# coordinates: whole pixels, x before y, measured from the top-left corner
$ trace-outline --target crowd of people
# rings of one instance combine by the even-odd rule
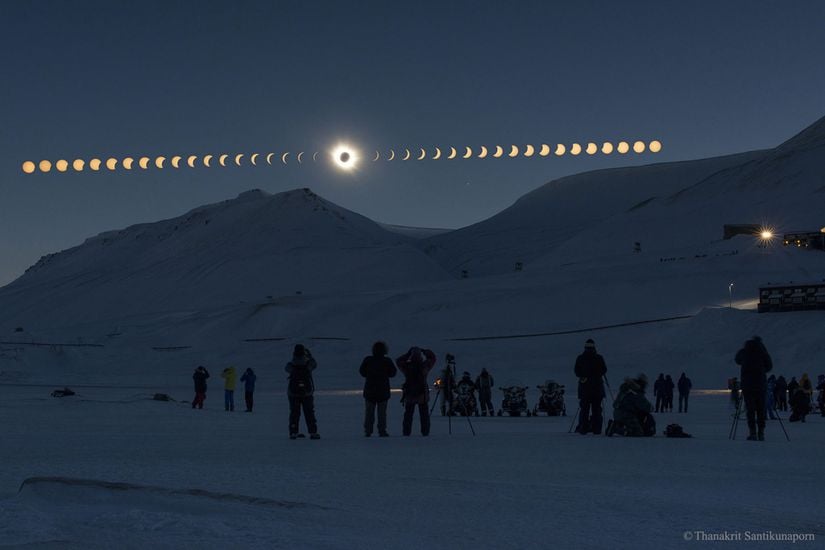
[[[746,412],[750,440],[763,441],[767,417],[773,418],[776,411],[791,411],[790,421],[805,421],[805,416],[813,411],[813,392],[818,389],[817,406],[825,417],[825,375],[819,375],[815,388],[807,374],[787,382],[783,376],[768,375],[774,365],[762,339],[756,336],[747,341],[734,358],[740,368],[740,377],[729,379],[729,390],[738,415],[743,404]],[[391,392],[391,380],[400,371],[402,375],[403,435],[410,437],[417,409],[421,436],[430,434],[430,385],[427,378],[438,360],[432,350],[413,346],[395,360],[389,357],[388,345],[379,341],[372,346],[372,353],[363,359],[358,373],[364,378],[363,396],[365,404],[363,435],[370,438],[376,429],[379,437],[388,437],[387,410]],[[674,389],[679,393],[678,413],[687,413],[692,383],[684,371],[676,383],[666,374],[660,373],[653,386],[654,406],[645,396],[649,378],[644,374],[624,379],[612,404],[612,418],[606,427],[606,435],[653,436],[656,430],[653,413],[673,412]],[[574,372],[578,380],[578,422],[575,431],[580,434],[602,434],[607,367],[605,360],[596,350],[595,341],[588,339],[581,354],[575,359]],[[313,371],[318,367],[308,348],[298,343],[284,369],[288,376],[287,394],[289,405],[288,435],[291,439],[304,438],[299,428],[302,414],[310,439],[320,439],[315,411]],[[492,402],[493,376],[484,368],[474,381],[468,371],[456,382],[453,357],[447,354],[447,364],[437,382],[438,396],[442,395],[441,415],[478,414],[478,409],[471,411],[461,396],[474,396],[477,391],[482,416],[495,415]],[[204,366],[198,366],[193,374],[195,393],[191,408],[203,409],[210,374]],[[225,411],[234,412],[234,393],[237,383],[236,369],[231,365],[222,371]],[[244,384],[246,412],[253,411],[256,374],[248,367],[239,380]]]

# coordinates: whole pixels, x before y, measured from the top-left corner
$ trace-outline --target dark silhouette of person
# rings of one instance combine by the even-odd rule
[[[579,422],[576,431],[581,434],[593,433],[600,434],[602,427],[602,401],[605,396],[603,380],[607,370],[603,357],[597,353],[595,343],[591,338],[585,342],[585,349],[576,359],[574,371],[579,380],[578,387],[578,397],[580,401],[580,413]]]

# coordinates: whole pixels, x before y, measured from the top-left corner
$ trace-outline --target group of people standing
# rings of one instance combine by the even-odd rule
[[[377,425],[378,437],[387,437],[387,407],[391,395],[390,380],[400,371],[405,378],[402,388],[403,419],[402,432],[405,437],[411,435],[415,413],[417,408],[421,435],[428,436],[430,432],[429,389],[428,376],[437,361],[434,351],[414,346],[394,361],[385,342],[373,343],[371,354],[363,359],[359,371],[364,380],[363,396],[365,401],[364,436],[371,437]],[[774,411],[774,406],[786,411],[788,400],[795,415],[799,409],[802,422],[811,408],[813,386],[805,374],[798,383],[794,377],[785,389],[784,376],[766,378],[773,366],[772,360],[760,338],[755,336],[735,355],[735,362],[741,366],[741,383],[734,378],[731,383],[738,405],[745,403],[750,440],[764,440],[766,413]],[[579,414],[576,431],[581,434],[601,434],[607,368],[603,357],[596,352],[595,341],[588,339],[581,354],[577,357],[574,368],[578,381]],[[320,439],[314,407],[314,382],[312,374],[318,364],[303,344],[294,346],[292,359],[284,366],[288,376],[289,423],[288,432],[291,439],[305,437],[298,429],[302,412],[311,439]],[[655,422],[651,414],[653,407],[644,395],[648,381],[644,373],[624,380],[613,403],[613,420],[608,429],[608,436],[615,432],[631,436],[655,434]],[[484,368],[474,383],[468,371],[456,384],[452,356],[448,355],[448,363],[442,374],[439,389],[451,397],[442,401],[442,414],[452,414],[452,390],[464,385],[479,393],[483,413],[493,415],[492,396],[493,377]],[[687,412],[692,381],[683,372],[677,384],[662,373],[654,385],[657,413],[672,411],[674,385],[679,390],[679,412]],[[203,409],[209,373],[202,365],[194,371],[195,396],[191,407]],[[234,411],[235,369],[231,366],[223,370],[225,411]],[[240,378],[245,390],[246,411],[252,413],[256,378],[254,371],[249,367]],[[825,375],[820,375],[818,382],[820,410],[825,417]],[[791,397],[786,399],[786,390]]]
[[[678,389],[679,397],[678,413],[688,413],[688,404],[690,391],[692,387],[692,382],[683,372],[675,385],[670,375],[664,375],[662,372],[654,383],[655,413],[673,412],[674,389]]]
[[[207,381],[210,377],[210,374],[206,368],[202,366],[198,366],[192,376],[194,382],[195,396],[192,402],[192,408],[202,409],[206,398],[207,386]],[[234,412],[234,392],[237,384],[236,379],[236,375],[234,367],[230,366],[222,371],[221,377],[224,381],[224,396],[225,410],[228,412]],[[257,377],[252,368],[248,368],[241,377],[239,381],[244,382],[246,408],[246,412],[252,412],[255,387]]]

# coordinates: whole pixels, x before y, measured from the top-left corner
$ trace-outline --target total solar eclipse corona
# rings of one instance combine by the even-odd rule
[[[103,163],[109,172],[131,171],[136,158],[138,166],[143,170],[183,167],[179,162],[186,157],[185,165],[191,168],[215,168],[211,161],[217,157],[219,167],[258,167],[257,158],[263,154],[268,166],[273,166],[273,157],[279,156],[283,165],[292,166],[305,165],[304,154],[317,165],[320,151],[293,150],[279,152],[249,153],[249,163],[241,162],[248,153],[231,153],[182,156],[178,154],[173,155],[109,157],[104,163],[95,157],[88,161],[79,157],[71,163],[62,159],[55,161],[44,159],[39,161],[25,160],[19,165],[24,174],[53,173],[81,172],[88,166],[93,171],[98,171]],[[584,149],[578,142],[572,142],[569,146],[564,143],[556,143],[555,148],[545,143],[520,145],[515,145],[445,146],[444,150],[449,151],[449,155],[443,156],[441,146],[429,147],[407,147],[397,148],[404,152],[399,158],[396,154],[396,149],[376,149],[368,159],[375,163],[382,159],[388,162],[398,159],[405,161],[414,158],[419,161],[487,159],[527,159],[535,156],[549,158],[579,155],[583,150],[591,157],[600,152],[606,156],[616,151],[624,155],[631,151],[630,141],[622,140],[617,142],[605,141],[601,147],[590,141]],[[339,144],[327,152],[332,166],[341,171],[352,171],[360,168],[360,155],[354,146],[347,144]],[[661,152],[663,148],[661,140],[634,140],[632,147],[633,153],[640,155],[646,152],[654,154]],[[413,150],[419,151],[413,158]],[[234,163],[226,162],[234,157]],[[170,163],[166,163],[167,158],[171,159]]]

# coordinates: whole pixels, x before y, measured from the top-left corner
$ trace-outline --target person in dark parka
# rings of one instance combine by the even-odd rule
[[[317,367],[317,363],[309,351],[301,344],[297,344],[294,348],[292,360],[287,363],[285,370],[289,374],[288,395],[290,409],[289,422],[289,435],[291,440],[303,436],[299,434],[299,425],[302,409],[304,414],[305,420],[311,439],[320,439],[317,429],[317,422],[314,407],[314,382],[312,373]]]
[[[482,416],[487,416],[488,412],[490,416],[494,416],[494,408],[492,402],[492,389],[494,385],[494,380],[492,376],[487,370],[488,369],[484,368],[476,379],[475,384],[479,394],[481,412]]]
[[[660,373],[657,379],[654,383],[653,392],[655,399],[655,413],[664,412],[665,402],[665,381],[664,374]]]
[[[577,357],[574,371],[579,380],[578,389],[578,397],[580,401],[580,412],[579,423],[576,431],[581,434],[593,433],[600,434],[602,429],[602,401],[605,396],[603,380],[607,370],[603,357],[596,352],[595,342],[589,338],[585,343],[584,352]]]
[[[766,408],[767,374],[773,367],[772,360],[760,337],[756,336],[745,342],[743,348],[738,351],[735,357],[735,362],[741,366],[740,376],[741,380],[741,391],[747,411],[747,417],[749,432],[748,440],[756,440],[763,441],[766,421]]]
[[[663,411],[672,412],[673,408],[673,404],[674,392],[675,385],[670,375],[666,375],[664,385],[664,406]]]
[[[390,378],[395,377],[397,373],[396,365],[391,358],[387,357],[388,348],[385,342],[374,342],[371,355],[364,358],[359,370],[361,376],[365,378],[363,393],[365,404],[364,435],[369,438],[372,434],[375,422],[375,410],[379,411],[377,423],[379,437],[387,437],[387,406],[391,394],[390,385]]]
[[[194,382],[195,397],[192,403],[192,408],[203,409],[204,402],[206,397],[207,385],[207,380],[210,376],[209,372],[202,366],[198,366],[194,372],[192,377]]]
[[[688,413],[688,403],[690,391],[692,387],[692,382],[683,371],[677,383],[677,386],[679,394],[679,413]]]
[[[643,373],[634,378],[626,378],[620,388],[613,405],[613,420],[608,427],[607,435],[619,434],[630,437],[655,436],[656,426],[655,421],[651,413],[652,406],[645,396],[645,391],[648,383],[647,378]]]
[[[247,368],[243,375],[241,376],[240,381],[244,383],[245,394],[246,412],[252,412],[254,401],[254,397],[255,385],[257,377],[252,368]]]
[[[402,429],[404,437],[411,435],[413,416],[417,406],[419,410],[421,435],[428,436],[430,431],[430,421],[428,405],[429,395],[429,388],[427,377],[437,360],[435,355],[431,350],[412,347],[396,361],[398,368],[405,376],[405,381],[402,388],[403,394],[402,401],[405,407]]]

